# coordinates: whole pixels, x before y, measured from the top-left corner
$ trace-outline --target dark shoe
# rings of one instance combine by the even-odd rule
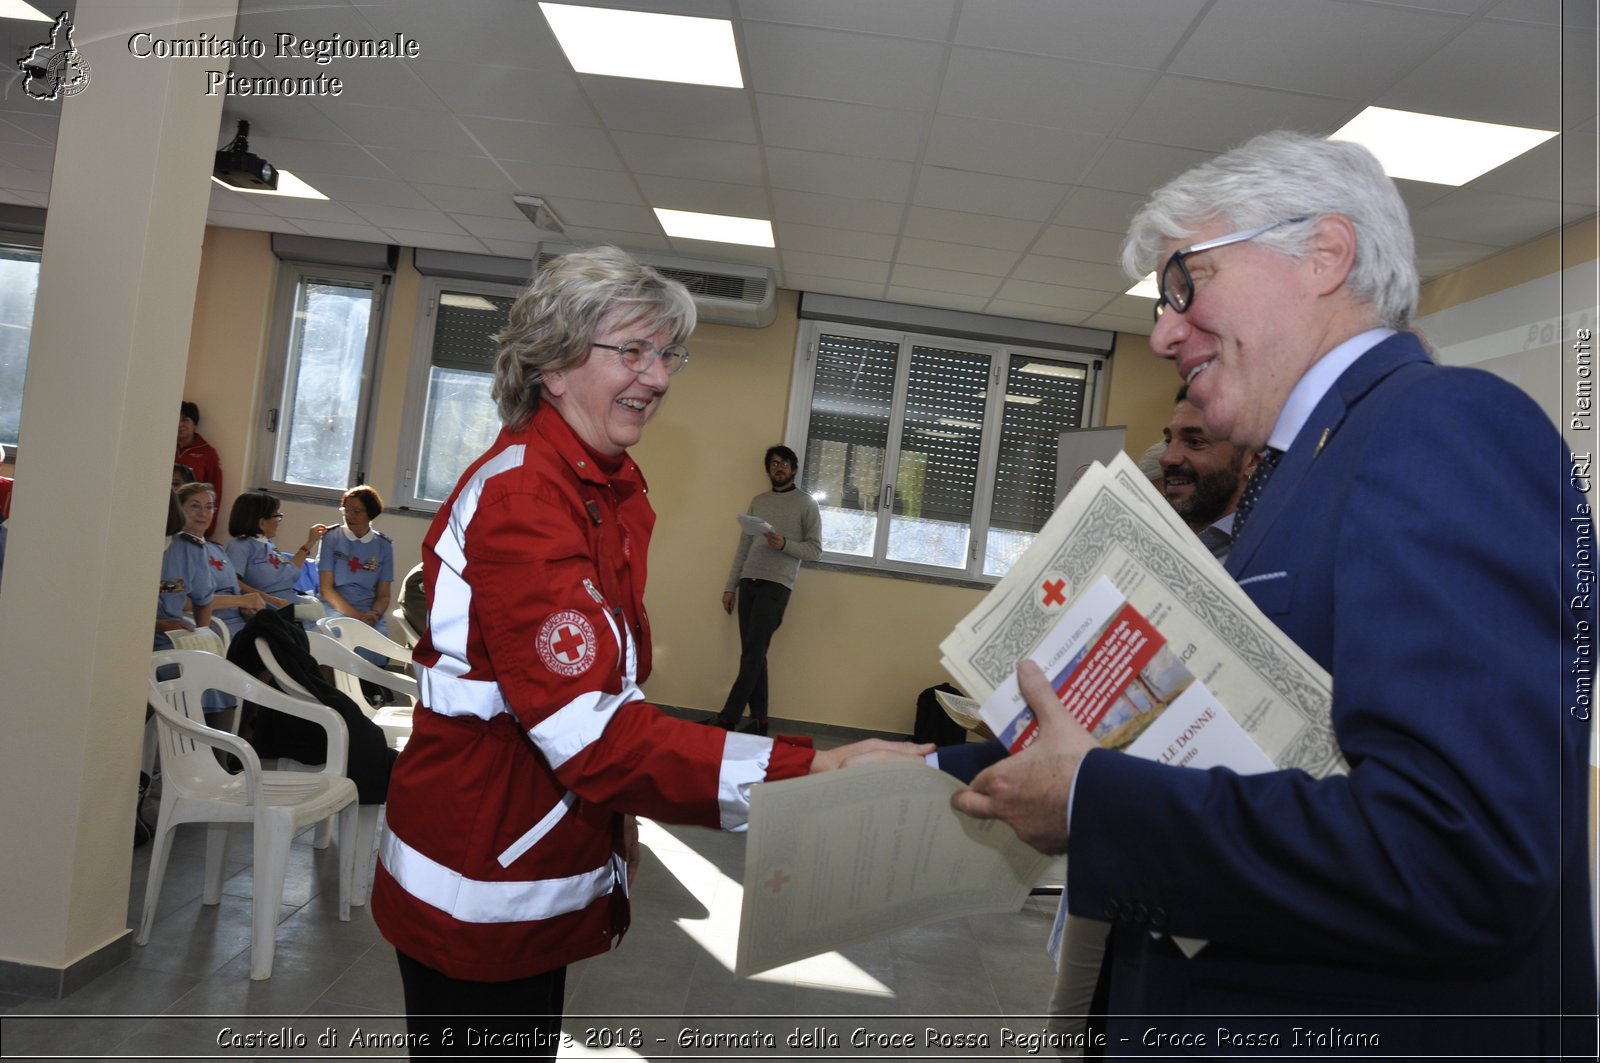
[[[766,719],[753,719],[750,722],[740,729],[740,733],[752,734],[765,737],[768,733],[768,723]]]
[[[717,713],[699,721],[699,724],[719,727],[725,730],[732,731],[734,726]]]

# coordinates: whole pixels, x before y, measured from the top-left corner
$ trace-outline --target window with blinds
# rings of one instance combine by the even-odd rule
[[[491,337],[505,326],[508,312],[516,297],[514,292],[477,291],[478,285],[439,281],[428,285],[436,289],[425,302],[425,312],[432,312],[432,329],[425,339],[428,356],[426,388],[417,443],[411,504],[443,503],[467,466],[491,445],[501,425],[491,396],[492,372],[497,349]]]
[[[797,400],[810,402],[803,444],[802,486],[819,500],[826,560],[922,574],[989,580],[1005,574],[1053,512],[1059,433],[1084,426],[1091,374],[1091,364],[1065,353],[818,321],[802,322],[796,384]]]

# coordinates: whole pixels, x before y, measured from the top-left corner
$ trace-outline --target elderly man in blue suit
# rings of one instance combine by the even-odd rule
[[[1133,218],[1123,262],[1134,276],[1156,267],[1161,291],[1151,348],[1175,363],[1210,434],[1265,453],[1241,506],[1228,567],[1258,606],[1333,676],[1332,722],[1351,771],[1320,781],[1290,770],[1249,776],[1167,766],[1096,748],[1031,665],[1020,676],[1042,728],[1035,745],[983,772],[953,803],[970,814],[1004,819],[1040,850],[1067,853],[1069,910],[1113,924],[1095,996],[1108,1054],[1403,1054],[1594,1058],[1596,987],[1587,819],[1588,683],[1567,668],[1597,620],[1573,562],[1593,544],[1588,500],[1571,483],[1571,458],[1548,418],[1520,391],[1481,371],[1436,366],[1408,327],[1418,294],[1407,208],[1375,159],[1358,145],[1274,132],[1174,178]],[[1173,935],[1209,942],[1190,959],[1173,943]]]

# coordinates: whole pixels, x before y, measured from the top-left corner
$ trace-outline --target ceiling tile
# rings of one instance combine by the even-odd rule
[[[988,297],[967,295],[940,290],[921,289],[893,284],[886,289],[885,296],[887,300],[913,306],[941,307],[978,313],[986,312],[989,302]]]
[[[898,264],[893,267],[890,280],[893,286],[961,294],[986,299],[994,295],[1001,283],[1000,277],[926,267]]]
[[[756,92],[869,104],[916,111],[923,110],[936,94],[945,48],[931,43],[761,23],[744,24],[744,41],[747,69],[751,86]]]
[[[1031,254],[1020,261],[1012,273],[1016,279],[1114,293],[1125,292],[1131,284],[1118,266]]]
[[[934,167],[922,167],[911,199],[917,205],[948,210],[980,211],[999,216],[1043,222],[1054,213],[1070,190],[1070,186],[989,175],[981,175]]]
[[[1595,162],[1598,141],[1594,134],[1567,132],[1502,165],[1470,183],[1469,188],[1482,191],[1499,192],[1521,196],[1595,205],[1600,199],[1597,195]]]
[[[1143,197],[1172,178],[1214,157],[1215,153],[1118,139],[1108,147],[1094,166],[1082,179],[1082,183],[1091,187],[1132,193]]]
[[[529,264],[530,278],[532,270],[532,262],[538,245],[538,241],[520,241],[503,238],[480,237],[480,241],[491,254],[502,257],[526,260]]]
[[[1060,307],[1045,306],[996,298],[990,301],[984,309],[987,313],[1019,319],[1062,324],[1080,324],[1084,316],[1083,312]]]
[[[265,97],[234,98],[225,99],[218,137],[219,147],[233,138],[239,119],[249,120],[251,137],[262,136],[313,141],[326,141],[347,144],[356,143],[355,139],[327,115],[323,109],[325,101],[310,102],[303,98]]]
[[[414,183],[413,188],[427,199],[430,205],[446,212],[515,219],[524,217],[512,202],[511,194],[505,191],[474,188],[463,188],[425,183]]]
[[[766,191],[757,185],[741,185],[705,180],[693,180],[653,175],[640,175],[637,180],[646,202],[652,208],[709,213],[751,218],[770,218],[770,207]]]
[[[1008,300],[1041,305],[1056,306],[1074,310],[1093,311],[1100,309],[1112,296],[1107,292],[1015,279],[1004,281],[997,292],[998,296]]]
[[[1295,0],[1292,18],[1286,18],[1282,0],[1216,0],[1168,67],[1169,72],[1352,100],[1363,100],[1395,80],[1398,72],[1416,69],[1462,26],[1462,19],[1446,14],[1403,8],[1343,3],[1338,0]],[[1318,56],[1338,56],[1338,62],[1307,62],[1307,42],[1314,42]]]
[[[1122,137],[1148,143],[1165,144],[1216,153],[1227,150],[1261,132],[1282,128],[1314,133],[1331,133],[1360,111],[1360,106],[1353,102],[1200,79],[1167,76],[1160,79],[1120,131]]]
[[[889,266],[884,262],[840,257],[785,250],[781,257],[785,272],[796,271],[805,274],[835,277],[839,279],[874,284],[880,287],[888,280]]]
[[[308,222],[366,225],[368,221],[345,205],[329,200],[314,200],[295,197],[273,197],[257,196],[263,212],[286,218]]]
[[[642,199],[631,177],[624,172],[505,160],[502,164],[519,192],[551,198],[567,196],[612,202],[643,204]]]
[[[1417,234],[1416,245],[1418,272],[1424,282],[1428,281],[1481,260],[1502,250],[1500,247]]]
[[[869,233],[894,234],[899,231],[904,207],[897,203],[827,195],[774,188],[772,195],[775,223],[796,223],[807,226],[850,229]]]
[[[883,108],[779,96],[758,94],[756,98],[762,141],[769,145],[914,162],[918,157],[921,141],[921,119],[911,113]]]
[[[1472,232],[1474,242],[1504,247],[1514,246],[1558,227],[1563,219],[1559,206],[1547,201],[1463,188],[1455,191],[1413,215],[1413,224],[1416,234],[1456,239],[1466,232]]]
[[[896,242],[895,235],[864,231],[859,229],[830,227],[804,224],[784,220],[780,217],[774,223],[777,244],[781,252],[791,250],[846,257],[889,260],[894,254]]]
[[[906,238],[901,241],[895,259],[897,263],[946,269],[969,270],[988,275],[1002,277],[1008,274],[1017,261],[1018,255],[1012,250],[985,248],[924,239]]]
[[[352,142],[319,141],[258,135],[253,125],[249,140],[251,151],[302,178],[309,172],[327,173],[377,179],[393,179],[396,175],[374,155]]]
[[[1069,5],[1056,0],[964,0],[956,40],[958,44],[1158,70],[1173,48],[1181,41],[1197,13],[1205,7],[1205,0],[1077,0]]]
[[[1585,38],[1575,58],[1592,66],[1595,59],[1594,32],[1570,31],[1566,34],[1553,28],[1525,23],[1477,22],[1378,96],[1375,102],[1388,107],[1476,120],[1559,130],[1565,118],[1593,112],[1594,99],[1566,99],[1562,91],[1563,39]]]
[[[272,232],[303,234],[305,231],[293,222],[270,215],[249,214],[223,210],[211,209],[207,215],[208,223],[223,227]],[[387,242],[386,238],[378,242]]]
[[[626,132],[616,132],[613,138],[625,164],[635,173],[753,185],[761,185],[763,178],[762,155],[754,145],[725,141],[698,140],[682,137]]]
[[[924,161],[949,168],[1043,181],[1068,182],[1079,180],[1110,141],[1104,136],[951,115],[937,115],[934,120]]]
[[[1033,242],[1042,227],[1034,222],[918,206],[914,206],[907,212],[904,234],[910,237],[1006,250],[1021,251]]]
[[[1125,232],[1100,230],[1061,225],[1053,225],[1046,228],[1031,249],[1036,254],[1082,261],[1112,264],[1120,263],[1120,248]]]
[[[457,115],[530,119],[544,122],[593,125],[592,112],[575,76],[564,61],[558,67],[501,66],[483,63],[418,59],[410,65],[433,94]]]
[[[861,298],[882,299],[885,295],[885,285],[843,280],[834,276],[804,274],[786,271],[782,275],[782,286],[791,290],[816,292],[817,293]]]
[[[679,254],[708,261],[744,264],[776,269],[780,262],[776,250],[715,242],[669,238],[669,246]]]
[[[461,124],[482,148],[482,153],[501,159],[537,162],[558,162],[563,165],[593,168],[619,167],[620,162],[609,133],[595,126],[544,123],[473,116],[460,118]]]
[[[1101,230],[1125,235],[1134,212],[1144,205],[1147,196],[1093,188],[1079,188],[1072,195],[1053,220],[1060,225]]]
[[[464,230],[448,215],[441,211],[431,210],[421,210],[379,205],[362,205],[355,208],[356,212],[369,223],[387,230],[401,229],[439,234],[462,235]]]
[[[421,194],[407,184],[396,180],[373,180],[329,174],[317,176],[315,187],[329,198],[352,206],[363,204],[393,206],[418,210],[429,210],[433,207]]]
[[[1595,29],[1597,12],[1592,0],[1501,0],[1487,12],[1489,18],[1541,23],[1547,25],[1575,29]]]
[[[1111,134],[1122,124],[1151,85],[1155,75],[1132,69],[954,47],[939,100],[938,113],[1098,134]]]
[[[496,162],[489,158],[428,151],[403,151],[387,148],[373,148],[370,152],[396,176],[408,182],[481,189],[509,193],[514,190],[510,180]]]
[[[757,140],[750,96],[747,92],[718,87],[668,84],[630,79],[583,76],[580,81],[599,119],[608,129],[752,143]]]
[[[626,250],[635,251],[668,252],[673,249],[664,234],[632,233],[619,233],[613,230],[568,226],[567,231],[567,242],[582,245],[614,244]]]
[[[747,21],[760,21],[926,40],[945,41],[952,25],[955,0],[873,0],[869,3],[851,0],[740,0],[739,13]]]
[[[480,63],[542,68],[557,63],[567,70],[566,60],[536,3],[525,0],[473,0],[469,3],[444,4],[436,0],[358,0],[360,11],[376,33],[386,35],[402,31],[418,42],[421,60],[450,62],[460,65]],[[283,6],[276,4],[270,10],[281,13]]]
[[[1123,294],[1115,296],[1101,308],[1101,313],[1115,315],[1131,319],[1142,319],[1153,323],[1153,310],[1155,299]]]
[[[661,227],[655,214],[647,207],[624,204],[591,201],[573,197],[563,197],[559,203],[548,201],[567,227],[594,228],[661,235]]]
[[[484,254],[487,250],[480,240],[464,234],[459,235],[429,231],[385,228],[393,243],[403,246],[477,254]]]
[[[1104,313],[1097,313],[1086,317],[1079,323],[1085,327],[1124,333],[1139,336],[1148,336],[1153,328],[1153,322],[1149,316],[1139,317],[1128,317]],[[1174,371],[1172,378],[1174,393],[1180,381]],[[1147,352],[1140,351],[1141,356]]]
[[[877,159],[773,147],[765,150],[766,172],[774,187],[861,198],[887,200],[903,200],[909,192],[914,171],[910,164],[888,159]]]
[[[468,155],[475,154],[479,147],[451,115],[441,112],[418,112],[403,108],[340,104],[324,108],[330,120],[349,131],[350,138],[363,146],[397,148],[419,151],[435,151]]]

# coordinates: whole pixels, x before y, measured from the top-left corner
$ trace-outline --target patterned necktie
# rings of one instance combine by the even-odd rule
[[[1236,508],[1236,514],[1233,526],[1233,537],[1236,542],[1241,537],[1247,520],[1268,481],[1283,455],[1283,451],[1269,446],[1264,452],[1258,466],[1248,482]]]

